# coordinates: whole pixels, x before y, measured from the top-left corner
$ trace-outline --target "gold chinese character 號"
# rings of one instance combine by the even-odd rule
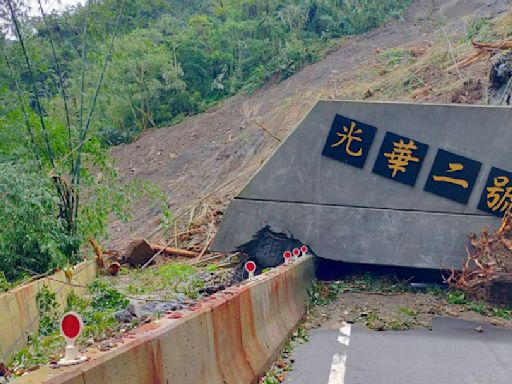
[[[361,157],[363,153],[362,148],[355,152],[350,148],[353,141],[361,142],[363,138],[355,136],[362,133],[361,129],[355,129],[356,125],[355,122],[352,122],[350,128],[343,126],[343,133],[336,132],[336,135],[342,138],[337,142],[331,145],[332,149],[333,148],[337,147],[345,143],[345,149],[347,154],[354,157]]]
[[[463,179],[459,179],[447,176],[441,176],[433,175],[433,179],[434,181],[451,183],[460,186],[465,189],[466,189],[470,186],[469,185],[468,181]],[[447,170],[447,173],[450,173],[460,171],[464,169],[464,165],[460,163],[449,163],[449,170]]]
[[[401,139],[397,142],[393,142],[393,149],[391,153],[384,153],[384,156],[388,158],[388,168],[392,170],[392,177],[395,177],[398,171],[402,172],[402,173],[406,171],[406,168],[409,164],[409,162],[418,162],[421,160],[419,158],[412,156],[413,152],[412,151],[417,149],[415,142],[411,139],[407,144]]]
[[[512,186],[505,188],[510,181],[508,177],[504,176],[499,176],[494,178],[494,186],[490,187],[487,187],[487,206],[493,211],[497,211],[498,209],[502,212],[508,210],[512,203]]]

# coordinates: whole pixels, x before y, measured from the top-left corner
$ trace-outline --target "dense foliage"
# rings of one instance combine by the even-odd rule
[[[0,163],[0,222],[2,226],[0,233],[0,255],[2,255],[2,264],[1,268],[8,280],[14,280],[27,271],[45,272],[64,260],[63,251],[64,245],[72,241],[62,229],[62,222],[56,218],[56,197],[49,179],[26,167],[7,163]]]
[[[105,142],[112,144],[130,140],[143,129],[171,124],[186,116],[203,110],[213,103],[241,90],[252,92],[270,78],[285,79],[305,65],[320,59],[337,38],[366,31],[380,24],[388,17],[399,14],[411,0],[166,0],[126,0],[112,63],[105,78],[104,91],[100,96],[95,129]],[[47,17],[50,28],[48,33],[39,17],[27,21],[26,29],[34,28],[36,32],[27,43],[37,54],[37,59],[45,69],[38,78],[48,100],[47,113],[58,115],[63,106],[60,100],[53,97],[59,92],[54,83],[56,74],[51,61],[51,45],[48,38],[53,35],[67,85],[75,89],[80,86],[81,58],[81,41],[84,17],[95,22],[88,27],[87,66],[91,73],[85,81],[93,81],[101,69],[101,58],[108,47],[107,38],[112,30],[118,0],[92,1],[89,6],[58,16]],[[7,89],[13,85],[0,83],[0,88]],[[9,51],[15,54],[16,48],[8,47]]]

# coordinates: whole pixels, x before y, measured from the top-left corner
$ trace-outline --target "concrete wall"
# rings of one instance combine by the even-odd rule
[[[212,245],[213,250],[225,252],[235,251],[251,239],[256,232],[267,225],[276,232],[285,231],[309,246],[319,257],[350,262],[428,268],[459,268],[466,257],[467,234],[478,232],[484,227],[493,228],[499,225],[500,220],[476,208],[492,166],[512,171],[512,109],[507,107],[408,104],[379,102],[325,101],[321,100],[316,105],[269,159],[228,208]],[[482,162],[482,166],[468,204],[462,204],[425,191],[424,188],[439,148]],[[372,171],[387,131],[430,145],[414,187],[388,179]],[[377,131],[363,168],[357,168],[322,155],[336,113],[376,127]]]
[[[85,288],[70,286],[63,272],[59,272],[54,275],[25,284],[0,295],[0,360],[9,360],[13,353],[22,348],[26,345],[28,334],[37,331],[38,327],[39,317],[36,302],[36,296],[41,287],[45,284],[51,291],[56,293],[56,299],[60,306],[64,308],[68,294],[72,291],[79,295],[85,293]],[[73,271],[72,284],[83,285],[88,285],[96,278],[96,264],[95,260],[90,260],[82,263],[76,266]]]
[[[304,314],[307,290],[314,276],[313,260],[309,256],[290,266],[281,266],[259,276],[254,280],[216,294],[204,301],[196,311],[187,313],[180,319],[161,318],[157,323],[146,324],[134,332],[134,338],[126,339],[126,343],[107,352],[87,352],[91,360],[79,366],[55,370],[45,367],[17,380],[19,384],[37,383],[56,384],[167,384],[246,384],[255,383],[259,375],[263,373],[274,359],[283,343]]]

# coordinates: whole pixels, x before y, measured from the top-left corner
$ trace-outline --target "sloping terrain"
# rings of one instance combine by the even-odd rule
[[[485,104],[489,63],[478,62],[466,68],[449,69],[458,59],[472,50],[469,38],[487,33],[496,38],[505,36],[510,25],[509,2],[505,0],[416,0],[401,20],[393,19],[377,29],[365,34],[341,40],[337,49],[320,62],[309,66],[283,82],[270,83],[252,95],[240,95],[233,97],[208,112],[189,118],[174,127],[145,131],[136,142],[114,148],[112,152],[123,181],[139,178],[156,182],[168,196],[173,212],[177,213],[207,196],[212,207],[222,209],[251,177],[279,143],[297,124],[319,98],[382,100],[446,103],[453,102]],[[141,203],[136,209],[136,219],[127,225],[116,221],[111,224],[111,247],[121,250],[131,238],[148,237],[155,241],[165,241],[165,234],[157,230],[159,221],[158,212]]]

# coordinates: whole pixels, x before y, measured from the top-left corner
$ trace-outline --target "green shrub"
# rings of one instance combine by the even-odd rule
[[[11,282],[17,280],[29,271],[43,273],[65,263],[66,259],[62,250],[70,241],[63,229],[62,223],[57,218],[59,212],[56,212],[57,198],[49,178],[37,171],[37,167],[23,166],[7,163],[0,163],[0,224],[3,228],[0,232],[0,268],[7,280]]]

